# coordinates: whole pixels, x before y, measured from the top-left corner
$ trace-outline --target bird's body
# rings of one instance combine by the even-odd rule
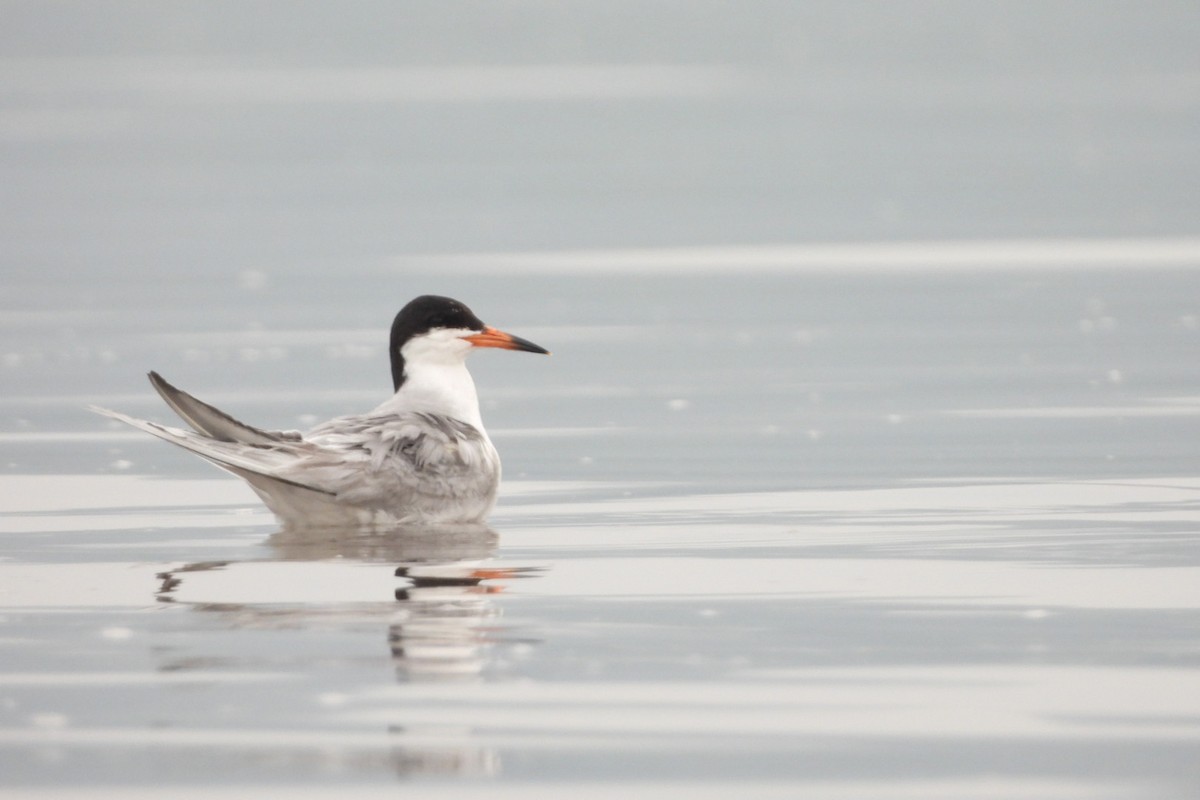
[[[149,379],[161,396],[195,431],[168,427],[104,409],[94,410],[185,448],[244,479],[285,524],[296,527],[374,524],[453,524],[482,522],[494,505],[501,472],[500,459],[483,426],[474,385],[464,360],[473,347],[492,347],[546,353],[542,347],[486,326],[459,302],[426,295],[411,302],[397,316],[392,328],[391,355],[395,394],[369,413],[334,418],[306,432],[262,430],[248,425],[172,386],[152,371]]]

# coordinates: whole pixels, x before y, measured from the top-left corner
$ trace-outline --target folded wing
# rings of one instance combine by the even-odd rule
[[[370,513],[383,512],[395,518],[435,519],[444,515],[455,520],[482,518],[494,501],[500,470],[498,457],[485,434],[465,423],[435,414],[415,412],[358,415],[333,419],[302,436],[295,432],[268,431],[250,426],[174,387],[155,373],[150,374],[151,382],[170,407],[196,430],[190,431],[139,419],[108,409],[94,407],[90,409],[183,448],[246,480],[272,511],[286,520],[303,524],[333,518],[350,508]]]

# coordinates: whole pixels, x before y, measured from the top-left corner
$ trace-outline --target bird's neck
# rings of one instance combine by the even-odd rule
[[[463,362],[438,363],[414,363],[410,362],[403,366],[403,377],[399,387],[393,396],[381,406],[381,410],[402,411],[416,411],[443,415],[470,424],[482,432],[483,428],[476,390],[473,379]]]

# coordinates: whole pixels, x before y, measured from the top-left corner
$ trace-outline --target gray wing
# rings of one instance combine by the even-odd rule
[[[304,441],[318,450],[280,473],[281,477],[296,478],[298,470],[345,502],[366,506],[394,507],[429,500],[440,504],[452,496],[470,500],[493,495],[499,478],[499,460],[489,440],[475,427],[457,420],[435,414],[411,412],[398,414],[349,416],[332,420],[305,434]]]
[[[253,482],[254,475],[329,495],[345,502],[370,506],[395,504],[405,492],[446,497],[473,488],[476,478],[498,479],[498,460],[486,439],[473,426],[436,415],[416,413],[382,416],[356,416],[334,419],[299,440],[278,440],[263,444],[221,440],[202,434],[143,420],[104,408],[91,407],[92,411],[117,420],[186,449]]]
[[[154,372],[149,379],[170,407],[194,428],[195,432],[154,423],[103,408],[91,407],[94,412],[113,418],[190,451],[246,480],[276,513],[287,516],[288,510],[334,503],[385,511],[396,516],[475,518],[490,509],[500,477],[499,459],[487,436],[472,426],[447,417],[427,413],[369,414],[332,419],[303,436],[296,432],[268,431],[252,427],[172,386]]]
[[[294,488],[307,490],[329,496],[332,492],[320,486],[301,480],[294,480],[282,474],[287,467],[312,454],[314,447],[302,441],[279,441],[272,444],[257,444],[213,438],[203,433],[189,431],[139,419],[105,408],[90,405],[89,410],[119,421],[195,453],[218,466],[244,478],[257,488],[270,489],[270,480],[256,481],[255,476],[276,481]]]

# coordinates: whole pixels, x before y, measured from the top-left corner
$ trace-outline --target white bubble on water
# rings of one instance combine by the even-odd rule
[[[121,641],[131,639],[134,635],[134,631],[127,627],[114,626],[105,628],[100,631],[100,636],[106,640],[115,641]]]
[[[517,659],[525,660],[531,657],[535,651],[534,647],[527,643],[517,643],[510,646],[507,651],[510,657]]]
[[[237,278],[237,283],[240,289],[251,291],[256,291],[265,288],[269,281],[267,273],[261,270],[255,269],[248,269],[240,272]]]
[[[200,348],[190,347],[182,350],[182,357],[185,362],[194,363],[205,363],[212,360],[212,355],[208,350]]]
[[[67,727],[70,721],[68,716],[62,713],[56,712],[39,712],[29,716],[29,722],[32,727],[43,729],[59,729]]]

